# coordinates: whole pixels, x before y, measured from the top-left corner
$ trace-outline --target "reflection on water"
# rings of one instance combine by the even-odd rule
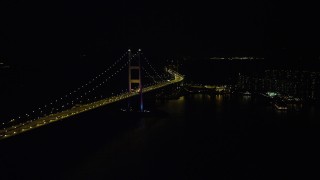
[[[166,111],[170,113],[180,115],[184,113],[185,111],[185,96],[182,96],[178,98],[180,99],[174,100],[169,100],[164,102],[162,101],[157,101],[156,104],[157,109],[164,111]]]
[[[249,103],[251,100],[251,96],[242,96],[243,102],[245,103]]]
[[[179,103],[184,103],[185,98],[186,97],[183,96],[179,97],[180,98],[176,101]]]
[[[199,94],[194,94],[193,97],[196,101],[200,102],[203,101],[203,100],[205,96],[206,95],[202,94],[198,93]]]
[[[219,94],[214,96],[216,97],[215,98],[216,104],[220,106],[221,105],[222,105],[223,100],[223,96]]]
[[[87,113],[64,122],[57,123],[11,139],[2,144],[0,158],[1,176],[8,177],[12,176],[13,172],[20,172],[15,179],[34,179],[40,177],[39,179],[134,179],[166,179],[170,177],[177,179],[226,179],[238,179],[242,177],[246,179],[265,179],[267,175],[270,180],[280,173],[284,177],[301,165],[307,166],[305,159],[320,159],[315,158],[320,149],[312,146],[320,137],[320,129],[317,125],[320,118],[318,107],[313,106],[297,111],[278,111],[264,98],[253,96],[190,94],[173,100],[146,102],[146,108],[153,109],[156,113],[143,117],[129,114],[115,113],[116,105],[103,108]],[[48,177],[55,168],[55,174]],[[35,169],[40,173],[32,174]],[[35,165],[30,166],[31,160]]]

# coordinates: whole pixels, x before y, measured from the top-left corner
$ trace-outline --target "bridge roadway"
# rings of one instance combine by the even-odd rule
[[[3,139],[26,132],[31,130],[51,123],[56,122],[69,117],[88,111],[109,104],[129,98],[135,96],[139,94],[139,92],[127,92],[119,95],[113,96],[100,100],[91,103],[80,105],[82,106],[73,107],[64,111],[53,114],[34,120],[32,120],[0,130],[0,140]],[[169,73],[173,74],[175,78],[174,79],[162,82],[155,85],[150,86],[146,87],[143,88],[143,93],[147,92],[164,87],[168,85],[180,82],[184,79],[184,77],[174,72],[175,71],[168,70]]]

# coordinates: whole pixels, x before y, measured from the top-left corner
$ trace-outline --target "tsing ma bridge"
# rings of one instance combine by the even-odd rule
[[[129,49],[121,58],[116,61],[104,71],[95,77],[90,81],[70,92],[64,96],[42,107],[38,108],[34,111],[19,116],[11,119],[7,123],[2,123],[2,127],[0,130],[0,140],[17,135],[48,124],[59,121],[78,114],[113,103],[135,96],[140,96],[139,100],[140,102],[139,111],[144,113],[143,100],[143,93],[151,91],[173,84],[183,81],[184,76],[171,69],[165,68],[166,73],[170,76],[166,77],[162,76],[155,69],[139,49],[137,53],[133,54]],[[113,78],[124,69],[127,69],[129,86],[127,90],[115,95],[107,96],[109,97],[99,98],[95,97],[90,99],[88,97],[89,94],[93,94],[101,87],[108,83],[111,78]],[[143,74],[153,80],[152,84],[147,84],[143,86],[142,82]],[[118,65],[120,67],[114,70],[114,73],[108,76],[105,76],[110,70]],[[133,71],[138,72],[138,77],[131,76]],[[127,61],[121,64],[119,63],[127,57]],[[128,103],[128,112],[131,106]],[[59,104],[59,101],[64,103],[63,105]],[[152,74],[148,69],[152,71]]]

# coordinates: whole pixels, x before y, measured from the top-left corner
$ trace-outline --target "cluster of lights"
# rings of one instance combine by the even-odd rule
[[[24,127],[22,128],[22,132],[26,130],[27,130],[41,126],[47,123],[53,122],[75,114],[95,108],[99,107],[108,103],[109,103],[121,100],[132,96],[136,94],[127,92],[127,90],[122,90],[120,94],[107,98],[109,99],[104,99],[90,103],[87,104],[82,107],[87,106],[85,107],[88,107],[83,110],[79,110],[75,112],[68,111],[64,111],[60,112],[54,116],[50,115],[54,119],[48,120],[43,120],[40,124],[40,122],[36,124],[36,126],[30,124],[35,120],[30,120],[24,123],[21,123],[17,125],[2,130],[2,132],[0,130],[0,138],[2,137],[1,133],[10,131],[10,130],[14,130],[14,134],[18,133],[17,132],[17,128],[21,127],[22,126],[28,126],[28,128]],[[170,82],[169,82],[163,81],[165,82],[157,83],[151,83],[147,84],[145,90],[146,92],[157,88],[162,87],[169,83],[170,85]],[[68,114],[66,115],[62,115],[66,113]]]
[[[151,68],[159,78],[163,80],[163,79],[159,74],[158,72],[157,74],[157,72],[153,67],[146,57],[144,55],[143,58]],[[143,55],[142,51],[141,54]]]
[[[226,57],[228,58],[220,57],[213,57],[209,59],[216,60],[262,60],[265,58],[253,57]]]
[[[75,101],[73,100],[69,103],[67,103],[58,108],[53,107],[53,104],[58,103],[58,101],[61,101],[79,92],[83,89],[91,84],[99,78],[105,74],[118,64],[128,53],[128,51],[127,51],[107,69],[92,79],[88,81],[88,82],[63,96],[53,101],[47,105],[45,105],[34,110],[29,113],[24,114],[26,115],[21,115],[17,117],[12,119],[6,123],[4,122],[0,125],[4,125],[12,123],[23,118],[23,117],[30,118],[30,116],[33,116],[37,114],[35,113],[40,113],[40,116],[33,120],[35,120],[41,118],[39,117],[45,115],[47,114],[43,114],[48,107],[52,107],[50,113],[54,113],[52,112],[57,111],[62,110],[69,105],[74,105]],[[113,74],[105,79],[106,80],[102,82],[90,90],[86,92],[83,93],[85,94],[80,96],[75,99],[78,100],[82,98],[89,93],[90,93],[96,90],[96,89],[104,84],[110,79],[120,72],[129,62],[129,59],[122,67]],[[132,56],[134,57],[136,54]],[[88,101],[90,100],[89,98]]]
[[[85,92],[84,92],[76,97],[76,101],[79,101],[79,99],[81,104],[82,102],[82,100],[86,100],[87,99],[89,101],[93,99],[94,100],[98,99],[96,98],[98,97],[90,98],[85,98],[90,94],[95,91],[102,86],[107,83],[110,79],[115,77],[122,69],[127,66],[131,59],[126,62],[116,71],[112,74],[110,75],[101,82],[99,83],[95,86]],[[62,110],[64,108],[63,106],[66,106],[68,105],[68,103],[66,104],[61,107]],[[72,100],[71,105],[74,105],[74,101],[73,102]],[[132,58],[136,56],[136,54],[132,56]],[[112,69],[109,66],[108,70]],[[116,64],[115,62],[114,64]]]
[[[3,128],[3,130],[0,130],[0,136],[7,136],[7,134],[2,132],[8,132],[6,131],[14,130],[13,134],[17,134],[16,129],[19,127],[23,126],[21,132],[27,130],[43,125],[47,123],[51,122],[83,112],[109,103],[117,101],[136,95],[138,93],[131,93],[126,90],[122,90],[118,95],[113,95],[113,92],[111,97],[104,99],[101,94],[101,100],[97,100],[97,96],[93,97],[94,102],[85,104],[80,106],[81,108],[76,111],[69,110],[62,110],[69,105],[74,105],[74,101],[65,104],[61,106],[61,111],[57,108],[52,108],[51,114],[46,117],[54,118],[48,121],[44,120],[40,123],[37,122],[36,126],[32,127],[31,123],[41,118],[43,118],[46,116],[40,117],[39,116],[35,119],[6,128]],[[153,83],[146,84],[146,86],[144,89],[145,92],[150,91],[181,80],[183,79],[183,76],[172,70],[168,70],[169,73],[175,77],[175,81],[164,80],[160,82],[155,82],[155,79]],[[83,100],[87,94],[91,93],[104,84],[110,79],[116,75],[130,63],[130,60],[138,54],[134,54],[131,58],[120,67],[117,71],[107,78],[102,82],[80,96],[80,100]],[[43,108],[39,108],[31,113],[24,115],[29,118],[39,110],[41,114],[44,109],[48,107],[46,104]],[[93,81],[102,75],[116,65],[125,55],[124,55],[104,72],[96,77],[91,81]],[[56,100],[49,105],[54,105],[52,104],[68,97],[73,93],[71,93]],[[18,119],[23,118],[20,115],[17,119],[12,119],[7,123],[11,123]],[[147,75],[153,78],[147,70],[143,68]],[[157,73],[151,65],[152,64],[148,63],[151,68]],[[53,109],[58,111],[56,113],[52,113]],[[93,82],[88,81],[90,82],[85,85],[87,86]],[[73,92],[74,93],[78,92],[81,89],[79,89]],[[75,100],[79,100],[78,96]],[[90,101],[90,98],[87,99]],[[159,74],[158,75],[160,78]]]
[[[154,77],[150,75],[150,74],[146,69],[142,67],[142,68],[149,78],[150,78],[155,82],[157,82]]]

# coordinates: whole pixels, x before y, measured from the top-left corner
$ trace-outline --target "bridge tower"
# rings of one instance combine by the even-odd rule
[[[128,55],[129,60],[128,75],[129,87],[128,89],[129,93],[133,93],[132,84],[138,84],[138,86],[140,97],[140,112],[143,112],[144,110],[143,103],[142,86],[142,82],[141,77],[142,79],[141,72],[141,59],[140,57],[141,53],[141,49],[139,49],[137,54],[138,56],[138,65],[133,65],[131,64],[132,56],[130,48],[128,51],[129,52]],[[137,70],[138,72],[138,79],[132,79],[132,72],[133,70]],[[128,101],[128,111],[130,111],[130,101]]]

